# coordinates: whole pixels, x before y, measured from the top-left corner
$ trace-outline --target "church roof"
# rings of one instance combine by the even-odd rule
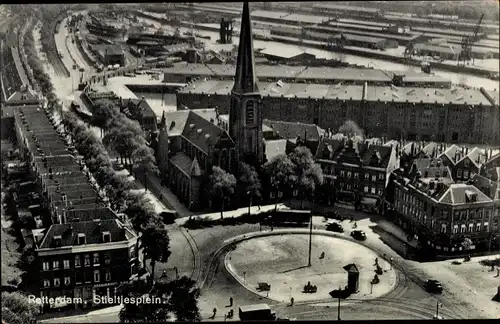
[[[190,111],[189,112],[184,128],[181,135],[203,152],[208,154],[211,149],[217,144],[222,135],[226,133],[225,131],[209,121],[199,115],[196,112]]]
[[[235,81],[233,91],[237,93],[256,93],[260,91],[257,84],[257,77],[255,72],[255,68],[252,33],[252,25],[250,19],[249,3],[244,1],[240,32],[240,36],[236,68]]]
[[[263,123],[279,133],[279,136],[285,139],[295,139],[299,137],[303,139],[306,135],[308,140],[319,140],[324,133],[324,131],[315,124],[308,124],[296,122],[292,122],[276,121],[264,119]]]

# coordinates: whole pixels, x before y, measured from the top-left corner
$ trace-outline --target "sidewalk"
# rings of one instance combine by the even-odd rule
[[[248,213],[248,207],[243,207],[235,210],[225,211],[223,213],[224,218],[236,218]],[[196,220],[218,220],[222,217],[220,211],[212,213],[196,215],[190,216]],[[275,204],[271,204],[273,205],[253,206],[250,209],[250,214],[258,214],[264,212],[270,211],[275,209]],[[177,218],[176,222],[178,225],[182,225],[186,223],[186,222],[190,217]],[[277,210],[285,209],[288,207],[281,203],[277,205]]]

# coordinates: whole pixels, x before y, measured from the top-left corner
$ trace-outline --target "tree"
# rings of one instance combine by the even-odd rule
[[[156,218],[156,213],[153,206],[150,202],[145,200],[144,196],[135,194],[136,195],[129,195],[127,202],[127,206],[124,212],[130,220],[135,230],[140,231],[153,220]]]
[[[154,278],[154,273],[156,262],[160,262],[164,263],[167,262],[170,255],[171,254],[170,249],[168,232],[164,227],[159,224],[153,222],[146,225],[142,233],[141,239],[141,243],[144,253],[144,259],[150,259],[150,263],[152,268],[152,278]]]
[[[462,241],[462,246],[464,249],[465,250],[470,250],[473,244],[472,240],[469,238],[465,238],[463,242]]]
[[[147,295],[151,298],[160,298],[163,304],[153,303],[127,303],[120,311],[119,315],[120,321],[129,323],[136,322],[166,322],[171,320],[173,314],[176,321],[197,322],[201,321],[198,305],[198,300],[200,293],[199,288],[196,288],[196,282],[184,276],[176,280],[168,282],[160,280],[151,285],[151,283],[138,280],[121,285],[117,290],[118,295],[125,297],[140,297]]]
[[[344,124],[340,126],[339,131],[341,133],[347,136],[358,136],[363,137],[364,133],[362,129],[355,122],[351,120],[347,120]]]
[[[254,167],[246,163],[240,163],[240,169],[241,175],[239,179],[244,188],[244,192],[248,195],[249,201],[249,215],[250,213],[250,207],[252,203],[252,198],[256,197],[260,197],[261,184],[259,176]]]
[[[196,282],[188,277],[184,276],[176,280],[167,283],[165,288],[166,291],[171,292],[168,301],[170,310],[175,314],[176,321],[195,322],[200,322],[201,318],[198,306],[198,299],[200,295],[200,289],[196,287]]]
[[[101,129],[101,138],[102,136],[103,130],[107,130],[110,126],[112,121],[116,118],[120,112],[118,108],[114,102],[110,100],[105,99],[97,100],[91,108],[92,116],[92,123]]]
[[[303,198],[301,201],[301,208],[303,208],[303,202],[308,196],[314,197],[317,186],[323,184],[323,175],[321,167],[314,161],[314,157],[309,149],[304,146],[297,146],[290,155],[290,159],[294,165],[297,178],[297,183]]]
[[[264,170],[270,179],[270,183],[275,193],[275,210],[277,210],[278,199],[278,195],[280,191],[287,187],[293,186],[296,182],[297,178],[295,172],[294,164],[293,163],[288,156],[284,154],[276,155],[271,161],[266,162],[264,165]]]
[[[215,199],[219,200],[220,204],[221,212],[221,219],[223,218],[224,202],[230,198],[234,193],[235,188],[236,184],[236,178],[231,174],[216,166],[212,167],[212,173],[210,176],[210,196]]]
[[[38,306],[34,303],[30,303],[27,297],[22,294],[18,292],[1,292],[2,312],[2,322],[10,324],[22,324],[37,323],[35,317],[38,313]]]

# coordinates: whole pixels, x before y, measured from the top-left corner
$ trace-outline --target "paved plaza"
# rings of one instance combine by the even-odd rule
[[[354,262],[359,271],[359,292],[349,297],[356,299],[371,299],[382,295],[390,291],[395,284],[396,276],[389,264],[371,250],[359,244],[344,239],[321,235],[312,235],[312,246],[311,267],[307,266],[308,262],[308,256],[309,236],[305,234],[287,234],[252,238],[238,244],[235,249],[228,254],[225,259],[226,269],[242,284],[249,290],[279,302],[288,302],[292,296],[296,302],[331,299],[329,293],[333,290],[346,287],[347,283],[347,273],[343,267]],[[385,270],[379,277],[380,283],[373,285],[372,292],[370,283],[375,274],[374,258],[378,258],[380,266]],[[269,293],[256,291],[260,281],[272,285]],[[317,293],[304,293],[303,288],[309,282],[317,287]],[[322,252],[326,252],[324,258],[320,258]]]

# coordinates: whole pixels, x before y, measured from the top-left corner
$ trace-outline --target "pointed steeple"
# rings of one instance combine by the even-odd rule
[[[161,120],[160,125],[160,129],[162,129],[166,127],[166,123],[167,123],[166,119],[166,115],[165,111],[163,111]]]
[[[248,1],[244,3],[241,22],[239,46],[236,67],[235,82],[232,91],[238,93],[254,93],[259,92],[255,70],[254,62],[253,41],[249,7]]]

